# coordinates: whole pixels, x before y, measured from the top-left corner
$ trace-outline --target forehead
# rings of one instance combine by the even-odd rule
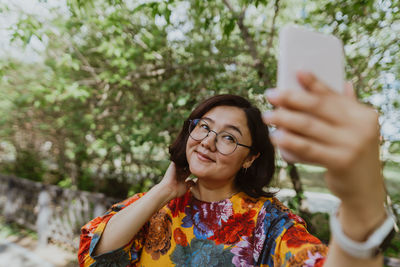
[[[246,130],[248,131],[247,123],[247,119],[244,111],[240,108],[232,106],[218,106],[213,108],[203,115],[203,119],[205,117],[212,119],[216,125],[224,126],[225,125],[232,125],[237,127],[242,130]]]

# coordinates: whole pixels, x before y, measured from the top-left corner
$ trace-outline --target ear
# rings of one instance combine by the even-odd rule
[[[258,153],[255,155],[249,154],[246,158],[244,162],[243,163],[242,167],[245,169],[249,168],[252,164],[254,161],[255,160],[260,156],[260,153]]]

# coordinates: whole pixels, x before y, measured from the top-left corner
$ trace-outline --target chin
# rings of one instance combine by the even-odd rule
[[[194,164],[190,165],[189,163],[189,168],[191,173],[195,176],[197,177],[201,177],[204,176],[204,167],[202,168],[199,166],[195,166]]]
[[[195,163],[193,164],[189,164],[189,168],[191,173],[198,178],[208,177],[213,176],[213,173],[210,173],[211,170],[208,169],[207,166],[203,166],[202,164]]]
[[[215,169],[216,167],[216,162],[203,162],[197,158],[197,154],[194,150],[189,153],[188,162],[190,172],[195,176],[199,178],[202,177],[209,177],[213,176],[217,173]]]

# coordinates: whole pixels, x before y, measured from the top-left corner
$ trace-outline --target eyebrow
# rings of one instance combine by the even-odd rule
[[[224,125],[224,127],[232,129],[236,131],[242,136],[243,136],[239,128],[233,125],[227,124],[229,125]],[[214,123],[216,122],[212,119],[207,117],[203,117],[201,119],[210,121],[210,122]]]

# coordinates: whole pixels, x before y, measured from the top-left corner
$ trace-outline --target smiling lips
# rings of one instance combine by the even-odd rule
[[[210,162],[214,162],[216,161],[212,159],[205,154],[198,151],[195,152],[197,152],[197,156],[201,161]]]

